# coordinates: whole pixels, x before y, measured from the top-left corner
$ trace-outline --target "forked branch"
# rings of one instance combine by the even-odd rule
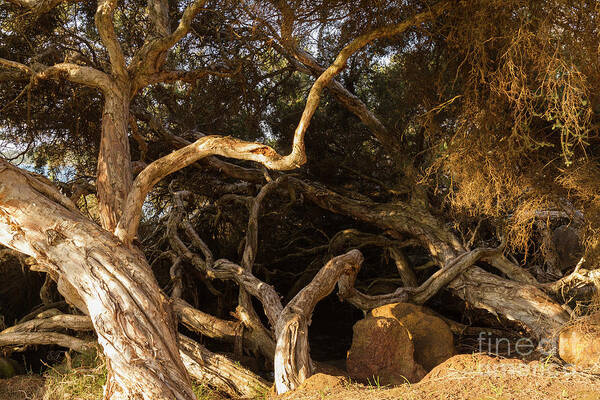
[[[147,194],[157,182],[166,176],[204,157],[216,155],[237,159],[255,161],[270,169],[279,170],[288,170],[297,168],[306,162],[304,138],[307,129],[320,101],[323,90],[342,70],[351,56],[376,39],[390,37],[404,32],[408,29],[437,15],[448,7],[448,3],[439,3],[427,11],[416,15],[398,24],[375,29],[356,38],[342,49],[331,66],[325,70],[313,84],[309,93],[303,113],[294,133],[292,151],[283,157],[270,147],[262,144],[246,142],[228,137],[214,136],[207,136],[177,151],[154,162],[139,174],[128,197],[123,215],[114,233],[125,243],[129,245],[136,235],[143,202]],[[172,46],[186,34],[193,18],[200,10],[204,3],[203,1],[196,1],[186,10],[177,30],[167,37],[150,43],[147,51],[157,53],[149,59],[155,58]],[[142,49],[138,55],[143,53]]]

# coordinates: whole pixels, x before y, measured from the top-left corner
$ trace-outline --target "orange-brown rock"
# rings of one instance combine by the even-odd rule
[[[559,336],[559,355],[565,361],[576,366],[586,368],[592,368],[600,372],[600,325],[595,321],[587,321],[587,323],[583,323],[570,326],[563,330]]]
[[[373,317],[394,318],[404,325],[410,333],[414,347],[414,358],[425,370],[429,371],[449,358],[456,354],[454,346],[453,336],[449,326],[442,319],[438,317],[430,310],[425,307],[406,303],[396,303],[383,306],[375,309],[370,312]]]
[[[425,370],[413,359],[414,349],[410,334],[406,327],[393,318],[371,317],[356,322],[353,328],[353,339],[351,348],[348,353],[347,362],[347,370],[352,377],[365,381],[377,382],[382,385],[393,384],[411,383],[419,381],[425,374]]]

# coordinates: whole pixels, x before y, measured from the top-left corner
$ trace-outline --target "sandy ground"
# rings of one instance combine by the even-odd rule
[[[343,377],[321,374],[317,374],[310,378],[296,391],[272,398],[276,400],[516,400],[600,400],[600,375],[585,371],[580,371],[549,362],[545,363],[537,361],[528,363],[518,360],[500,359],[482,355],[460,355],[452,358],[434,369],[418,384],[407,384],[392,388],[378,386],[375,379],[370,385],[360,384]],[[7,380],[0,379],[0,400],[42,400],[44,392],[44,379],[38,376],[18,376]],[[214,397],[208,394],[202,400]],[[215,394],[214,398],[222,398]]]
[[[460,355],[435,368],[420,383],[403,385],[393,388],[378,387],[376,382],[369,385],[361,385],[345,379],[322,375],[316,375],[310,378],[297,390],[278,398],[289,400],[367,400],[518,400],[595,400],[600,399],[600,376],[587,372],[570,369],[551,363],[535,362],[527,363],[517,360],[504,360],[481,355]]]

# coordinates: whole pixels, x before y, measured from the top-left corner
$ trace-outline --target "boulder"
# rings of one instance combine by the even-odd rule
[[[393,318],[397,320],[407,328],[410,333],[414,347],[414,358],[427,372],[451,357],[456,354],[452,333],[450,328],[447,323],[440,318],[436,316],[434,312],[425,307],[406,303],[396,303],[383,306],[375,309],[370,312],[373,317],[378,317]]]
[[[600,324],[596,321],[587,320],[583,323],[576,324],[563,329],[559,336],[559,355],[564,361],[582,368],[592,368],[596,371],[600,371]]]
[[[357,322],[353,328],[353,341],[347,356],[347,371],[353,378],[365,381],[376,382],[381,385],[411,383],[418,382],[426,373],[422,366],[413,359],[414,349],[409,330],[394,318],[388,318],[371,316]]]

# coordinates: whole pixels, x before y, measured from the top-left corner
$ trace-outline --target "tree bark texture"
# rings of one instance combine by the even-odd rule
[[[97,179],[96,183],[99,209],[102,226],[113,233],[122,215],[124,204],[131,189],[132,183],[131,160],[128,136],[129,106],[128,91],[124,90],[104,91],[105,101],[102,117],[102,132],[97,167]]]
[[[0,161],[0,243],[36,258],[39,264],[53,271],[72,286],[84,302],[110,367],[115,382],[124,396],[147,399],[194,399],[189,378],[179,355],[175,326],[167,301],[163,297],[147,262],[137,251],[127,248],[111,234],[80,214],[68,200],[40,178],[17,168],[4,161]]]

